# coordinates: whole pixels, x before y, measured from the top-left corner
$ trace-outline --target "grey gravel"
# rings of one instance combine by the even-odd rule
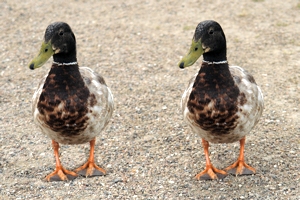
[[[300,96],[300,5],[298,0],[277,1],[273,0],[226,1],[165,1],[95,1],[33,1],[2,0],[0,4],[0,144],[0,199],[300,199],[300,122],[299,106]],[[257,169],[257,175],[237,177],[231,175],[222,180],[212,181],[196,181],[193,177],[205,167],[205,160],[200,138],[192,133],[183,121],[179,108],[181,96],[191,76],[199,70],[199,62],[183,71],[178,68],[177,63],[188,50],[196,24],[207,19],[214,19],[222,25],[228,41],[228,59],[231,64],[239,65],[251,72],[262,89],[265,99],[265,109],[261,120],[246,141],[246,162]],[[108,171],[107,176],[90,178],[81,177],[69,182],[54,182],[48,183],[41,180],[55,168],[51,141],[42,134],[33,123],[31,112],[31,98],[41,77],[49,70],[51,59],[41,68],[31,72],[26,65],[38,53],[46,26],[55,21],[64,21],[70,24],[77,38],[78,60],[81,66],[88,66],[104,76],[114,95],[116,108],[108,128],[97,139],[95,154],[97,163]],[[239,143],[229,144],[211,145],[210,151],[213,164],[222,169],[234,162],[238,155]],[[72,146],[62,145],[60,150],[62,163],[68,169],[73,169],[84,163],[88,156],[89,145]]]

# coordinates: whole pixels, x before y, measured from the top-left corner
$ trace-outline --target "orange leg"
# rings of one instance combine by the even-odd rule
[[[206,161],[206,166],[205,170],[197,174],[195,178],[198,180],[204,180],[219,179],[223,179],[227,174],[225,171],[221,170],[218,169],[213,166],[210,161],[208,147],[209,149],[209,144],[206,140],[202,139],[202,142],[204,150]]]
[[[67,170],[66,169],[62,167],[59,157],[59,145],[56,141],[52,140],[52,144],[54,151],[56,162],[56,167],[55,171],[45,177],[45,180],[48,181],[61,181],[72,180],[76,178],[77,176],[78,175],[74,172]]]
[[[90,141],[90,155],[88,161],[82,166],[74,170],[79,174],[87,177],[92,176],[99,176],[107,174],[105,173],[107,172],[103,169],[97,166],[94,161],[94,153],[95,141],[95,137],[94,139]]]
[[[240,154],[237,161],[225,169],[228,173],[239,175],[244,175],[255,174],[255,169],[245,163],[244,158],[244,151],[245,141],[245,137],[240,140]]]

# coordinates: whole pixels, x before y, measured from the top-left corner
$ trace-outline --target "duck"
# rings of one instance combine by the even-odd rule
[[[190,80],[187,88],[182,95],[181,104],[181,109],[184,120],[193,132],[201,137],[206,161],[205,169],[194,177],[198,180],[206,180],[221,179],[225,178],[228,174],[243,175],[255,174],[257,170],[245,163],[245,158],[244,153],[246,137],[258,122],[262,114],[264,106],[263,94],[260,88],[256,83],[254,77],[244,69],[238,66],[233,66],[228,64],[226,50],[227,52],[226,42],[226,38],[222,28],[219,23],[213,20],[206,20],[199,23],[196,28],[192,39],[192,43],[188,52],[179,62],[178,67],[183,69],[192,65],[203,55],[203,59],[199,71]],[[209,156],[209,143],[233,143],[238,141],[240,144],[240,149],[239,156],[236,162],[222,170],[213,166]]]
[[[76,49],[76,38],[70,26],[64,22],[53,22],[46,29],[41,47],[37,56],[33,58],[28,67],[33,70],[43,66],[50,57],[54,57],[50,70],[41,80],[32,98],[32,111],[34,122],[41,130],[41,132],[51,139],[56,163],[54,171],[45,177],[45,181],[63,181],[72,180],[76,178],[80,175],[88,177],[106,175],[106,170],[96,165],[94,157],[94,152],[96,139],[108,124],[112,116],[114,105],[113,96],[103,77],[88,67],[79,67],[77,60]],[[59,144],[70,145],[80,145],[78,144],[90,143],[90,151],[88,160],[80,167],[72,171],[67,169],[62,166],[59,156]]]

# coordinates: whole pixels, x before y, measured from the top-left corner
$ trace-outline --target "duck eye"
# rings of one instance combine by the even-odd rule
[[[46,52],[49,50],[46,48],[45,51]]]
[[[62,36],[64,34],[63,31],[60,31],[59,34],[60,35]]]
[[[212,30],[213,29],[209,30],[209,34],[213,34],[215,32]]]
[[[198,47],[197,47],[193,50],[197,51],[198,49]]]

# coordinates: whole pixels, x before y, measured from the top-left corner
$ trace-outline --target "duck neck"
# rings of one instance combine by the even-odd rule
[[[49,96],[53,96],[58,95],[59,99],[67,99],[74,95],[77,95],[80,100],[86,101],[89,95],[89,91],[85,85],[85,84],[80,73],[78,64],[70,65],[66,65],[54,62],[51,68],[44,84],[45,93],[50,94]]]
[[[209,52],[203,54],[203,60],[210,62],[216,62],[227,61],[226,50],[226,48],[222,48],[224,49],[220,49],[219,51],[215,51]]]
[[[62,53],[54,54],[53,57],[53,61],[56,63],[74,63],[76,62],[77,64],[76,50],[73,50],[73,51],[66,53]]]
[[[229,66],[227,62],[226,63],[214,64],[215,63],[219,61],[214,61],[209,63],[205,61],[202,64],[201,69],[200,69],[194,85],[194,87],[200,88],[202,89],[206,88],[208,90],[219,92],[224,89],[234,87],[235,84],[232,76],[229,70]]]

